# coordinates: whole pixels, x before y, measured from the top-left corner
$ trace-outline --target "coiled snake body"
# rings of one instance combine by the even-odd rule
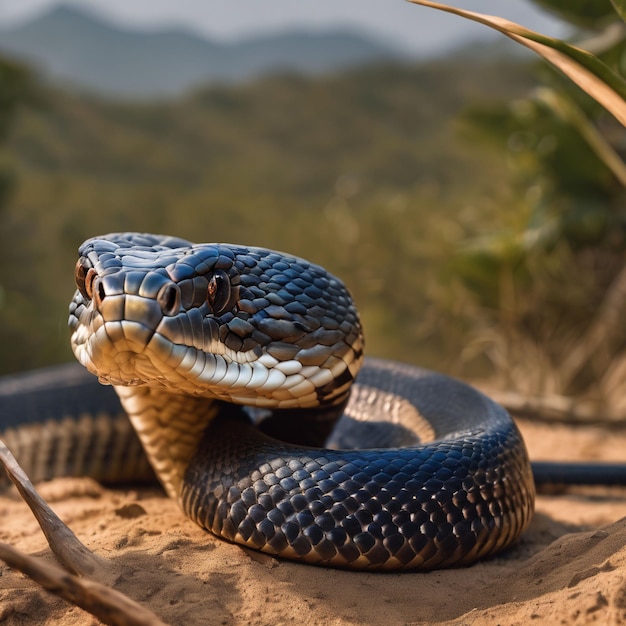
[[[81,246],[76,271],[77,290],[70,308],[71,345],[78,360],[102,382],[113,385],[166,492],[178,500],[188,517],[223,538],[281,557],[330,566],[360,569],[429,569],[467,563],[508,547],[531,521],[535,486],[522,438],[506,412],[479,392],[453,379],[413,367],[377,360],[364,360],[360,320],[345,286],[323,269],[301,259],[258,248],[218,244],[195,245],[172,237],[126,233],[90,239]],[[379,439],[380,424],[385,423],[385,440]]]

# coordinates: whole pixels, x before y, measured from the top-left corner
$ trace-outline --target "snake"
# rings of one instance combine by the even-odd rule
[[[5,396],[19,399],[23,422],[26,398],[40,412],[57,401],[73,402],[71,389],[87,389],[80,419],[65,419],[64,434],[78,430],[71,443],[42,443],[36,459],[79,456],[108,476],[121,463],[139,472],[146,458],[168,496],[176,500],[187,517],[218,537],[280,558],[329,567],[371,571],[428,570],[469,564],[512,546],[533,516],[535,492],[531,464],[519,429],[505,410],[476,389],[456,379],[411,365],[364,356],[363,329],[356,306],[345,284],[318,265],[292,255],[257,247],[219,243],[197,244],[176,237],[141,233],[115,233],[89,239],[80,246],[75,269],[76,290],[68,311],[72,350],[90,380],[67,368],[40,399],[32,376],[23,394],[14,386]],[[120,403],[146,455],[132,443],[118,444],[116,439],[134,440],[121,426],[107,427],[105,402],[113,407]],[[62,470],[45,465],[43,474],[70,472],[70,460]],[[91,414],[99,416],[100,426],[93,427]]]

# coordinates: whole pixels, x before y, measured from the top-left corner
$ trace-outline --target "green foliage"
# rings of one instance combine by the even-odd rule
[[[619,321],[626,312],[624,253],[626,249],[626,167],[623,160],[626,130],[587,93],[555,72],[544,67],[538,72],[544,85],[520,101],[472,108],[464,118],[474,140],[487,142],[506,153],[514,175],[511,196],[512,213],[487,235],[464,243],[451,263],[451,271],[460,276],[481,313],[483,328],[477,335],[471,353],[487,353],[507,384],[532,393],[584,393],[617,404],[625,386],[615,384],[616,372],[623,372],[626,361],[626,331]],[[619,74],[626,51],[626,36],[610,1],[602,2],[539,2],[576,24],[602,33],[595,43],[598,61]]]
[[[612,5],[617,13],[623,21],[626,21],[626,2],[623,0],[611,0]]]
[[[596,28],[603,23],[614,19],[615,13],[611,0],[532,0],[534,4],[539,6],[558,16],[564,20],[576,26],[588,28]]]
[[[33,75],[27,68],[14,62],[0,58],[0,142],[5,140],[12,121],[18,107],[26,101],[34,101],[36,90]]]
[[[14,264],[16,260],[6,245],[1,245],[13,236],[10,212],[7,206],[16,185],[14,171],[9,156],[3,148],[11,127],[20,108],[27,103],[31,104],[37,101],[37,92],[36,83],[31,72],[19,64],[0,58],[0,234],[0,279],[0,318],[11,314],[7,300],[8,285],[5,279],[7,272],[4,268],[8,268]],[[10,346],[2,346],[6,350]]]
[[[34,100],[35,91],[33,78],[31,72],[24,67],[16,63],[0,58],[0,147],[6,139],[8,132],[17,110],[23,103]],[[14,183],[11,170],[6,163],[6,159],[0,151],[0,211],[6,203]]]

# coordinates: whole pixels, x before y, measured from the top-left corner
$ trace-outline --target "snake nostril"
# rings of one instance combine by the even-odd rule
[[[102,303],[106,296],[105,288],[101,279],[94,273],[94,274],[88,284],[87,292],[94,303],[96,309],[100,309]]]
[[[170,283],[163,286],[159,291],[157,298],[157,300],[164,315],[173,315],[177,313],[180,308],[180,290],[178,286],[172,283]]]

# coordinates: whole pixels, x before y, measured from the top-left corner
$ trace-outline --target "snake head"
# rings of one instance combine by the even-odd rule
[[[77,289],[70,307],[69,323],[72,333],[72,346],[77,359],[103,382],[120,386],[141,385],[157,386],[180,392],[269,408],[310,407],[337,404],[345,399],[363,359],[363,339],[359,318],[349,293],[343,283],[320,267],[299,258],[265,249],[225,244],[195,244],[176,238],[125,232],[88,240],[80,247],[75,274]]]

